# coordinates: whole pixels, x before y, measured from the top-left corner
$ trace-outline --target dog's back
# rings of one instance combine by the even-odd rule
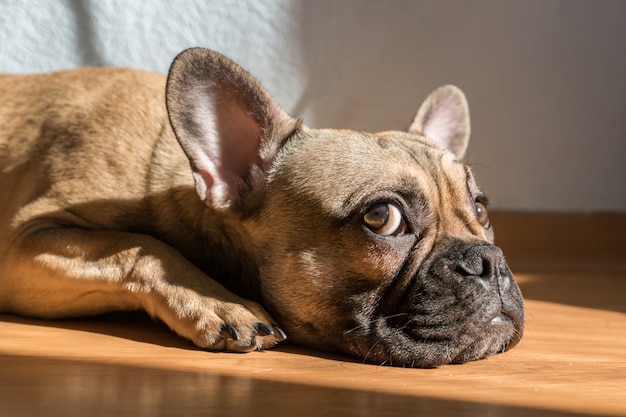
[[[0,244],[11,230],[34,218],[72,207],[79,210],[82,205],[96,201],[110,201],[134,200],[144,196],[156,142],[169,128],[164,101],[165,78],[160,75],[138,71],[107,68],[90,68],[40,75],[0,75],[0,189]],[[82,214],[84,221],[110,225],[115,209]]]

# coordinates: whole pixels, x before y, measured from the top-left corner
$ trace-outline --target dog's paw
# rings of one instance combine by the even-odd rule
[[[213,350],[239,352],[266,349],[271,347],[287,338],[284,332],[271,318],[262,307],[255,303],[246,300],[243,304],[227,303],[220,303],[215,313],[221,320],[219,327],[219,336],[215,337],[212,323],[207,326],[201,325],[201,332],[204,336],[198,345]],[[201,345],[205,341],[209,341],[205,346]]]
[[[167,309],[159,311],[154,314],[162,320],[174,331],[181,336],[190,340],[199,347],[214,351],[245,352],[270,348],[287,338],[284,332],[261,306],[251,301],[235,297],[231,300],[225,301],[197,295],[183,290],[183,294],[179,293],[173,297],[166,297]]]

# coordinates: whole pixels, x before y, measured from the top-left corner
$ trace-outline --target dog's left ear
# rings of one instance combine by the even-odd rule
[[[439,88],[430,94],[417,113],[409,129],[409,133],[416,133],[433,140],[453,153],[460,159],[464,156],[468,145],[470,134],[470,121],[468,104],[464,94],[458,87],[448,85]]]
[[[201,48],[191,48],[180,53],[173,62],[168,75],[166,91],[166,101],[170,122],[177,137],[191,164],[197,192],[201,199],[216,209],[227,209],[238,201],[249,186],[251,172],[264,164],[273,146],[274,150],[278,145],[268,144],[270,138],[275,142],[281,142],[276,136],[285,135],[293,129],[294,120],[285,113],[256,79],[232,61],[219,53]]]

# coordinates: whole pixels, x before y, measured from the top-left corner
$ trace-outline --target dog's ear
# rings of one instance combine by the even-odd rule
[[[285,113],[256,79],[232,61],[219,53],[201,48],[191,48],[180,53],[173,62],[168,75],[166,91],[166,102],[171,125],[183,149],[190,161],[198,194],[207,204],[219,209],[225,209],[236,203],[250,185],[250,173],[267,163],[269,148],[275,149],[278,145],[268,144],[269,139],[280,142],[275,136],[288,135],[296,122]]]
[[[464,94],[458,87],[448,85],[439,88],[429,95],[418,111],[409,129],[409,133],[416,133],[424,136],[436,142],[449,150],[461,159],[464,155],[468,145],[470,134],[470,121],[468,104]]]

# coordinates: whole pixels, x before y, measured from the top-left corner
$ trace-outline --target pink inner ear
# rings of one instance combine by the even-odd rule
[[[207,202],[217,207],[238,199],[240,188],[245,184],[245,180],[250,173],[252,165],[260,165],[261,161],[259,150],[262,131],[260,126],[253,117],[241,103],[224,101],[217,106],[213,108],[214,116],[205,120],[205,127],[212,125],[212,129],[205,130],[205,137],[199,142],[204,149],[199,150],[201,158],[205,163],[197,167],[206,186],[206,194]]]
[[[426,100],[419,109],[413,122],[408,131],[423,135],[449,150],[459,158],[464,156],[469,141],[470,129],[469,109],[464,94],[456,86],[448,85],[435,90]]]
[[[179,142],[190,160],[198,194],[208,204],[218,208],[225,209],[238,199],[254,166],[262,164],[261,140],[266,130],[276,133],[276,126],[281,126],[284,121],[290,120],[258,82],[253,77],[227,58],[215,52],[199,48],[193,48],[182,52],[174,61],[168,75],[167,92],[167,105],[171,123]]]
[[[218,146],[220,150],[218,170],[223,174],[227,172],[242,181],[249,173],[252,165],[261,163],[259,152],[260,140],[262,132],[261,128],[252,115],[246,113],[246,109],[232,104],[230,105],[223,105],[217,108],[217,128],[219,140]]]
[[[459,116],[455,111],[455,104],[440,99],[435,102],[424,120],[423,135],[436,141],[445,147],[450,149],[456,136],[456,133],[459,129]]]

